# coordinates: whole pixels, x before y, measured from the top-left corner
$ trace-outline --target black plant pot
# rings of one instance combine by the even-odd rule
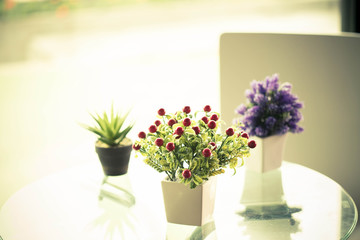
[[[129,145],[121,146],[106,148],[95,145],[95,149],[99,157],[105,175],[110,176],[117,176],[122,175],[127,173],[130,156],[132,150],[132,146],[131,144]]]

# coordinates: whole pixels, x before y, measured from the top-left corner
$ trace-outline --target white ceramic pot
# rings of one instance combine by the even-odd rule
[[[267,172],[276,169],[280,167],[282,162],[285,148],[285,143],[287,134],[282,134],[284,135],[279,135],[271,136],[264,138],[256,138],[258,137],[253,138],[257,144],[256,148],[251,151],[251,155],[246,161],[246,165],[247,169],[252,170],[258,172]]]
[[[178,182],[173,182],[164,180],[161,182],[164,202],[167,220],[170,223],[182,224],[187,225],[201,226],[211,220],[214,209],[216,188],[216,177],[211,177],[209,180],[193,189],[190,189],[190,187]]]

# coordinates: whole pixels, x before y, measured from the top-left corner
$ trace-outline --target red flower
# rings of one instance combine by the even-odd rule
[[[168,125],[171,127],[177,122],[175,121],[177,120],[171,119],[168,121]]]
[[[180,137],[184,132],[184,131],[182,127],[178,127],[178,129],[177,127],[174,133],[175,134],[179,135]]]
[[[253,140],[252,140],[248,142],[248,147],[253,148],[257,147],[256,146],[256,142]]]
[[[165,115],[165,112],[164,108],[160,108],[158,111],[158,115],[163,116]]]
[[[245,132],[241,134],[241,137],[246,138],[248,139],[249,137],[249,135]]]
[[[183,121],[183,125],[186,126],[190,126],[191,124],[191,119],[189,118],[185,118]]]
[[[132,148],[137,151],[142,147],[138,144],[133,144]]]
[[[234,131],[233,128],[229,128],[226,130],[226,134],[229,136],[230,136],[234,135]]]
[[[204,108],[205,113],[206,112],[210,112],[211,110],[211,109],[210,105],[206,105]]]
[[[204,150],[203,148],[202,155],[205,157],[210,157],[211,155],[211,150],[209,148],[205,148]]]
[[[212,114],[210,118],[211,120],[216,121],[219,119],[218,115],[216,114]]]
[[[184,112],[188,114],[191,112],[191,108],[189,106],[185,106],[183,109],[183,113]]]
[[[142,131],[140,133],[139,131],[138,137],[143,139],[146,138],[146,133]]]
[[[191,128],[195,131],[196,135],[200,133],[200,128],[197,126],[195,126]]]
[[[175,148],[175,146],[173,142],[170,142],[166,144],[166,149],[169,151],[173,151]]]
[[[208,126],[210,129],[214,129],[216,126],[216,122],[212,120],[212,122],[211,120],[208,124]]]
[[[158,137],[155,141],[155,144],[160,147],[163,145],[164,141],[163,139],[159,138]]]
[[[217,147],[215,142],[210,142],[209,145],[213,146],[213,150],[215,150]]]
[[[155,133],[157,131],[157,127],[155,125],[151,125],[149,128],[149,132],[151,133]]]
[[[210,121],[209,120],[205,115],[201,120],[206,124]]]
[[[162,123],[161,122],[160,120],[156,120],[155,123],[156,126],[158,126]]]
[[[182,173],[182,176],[186,179],[187,179],[191,177],[191,171],[188,169],[184,169]]]

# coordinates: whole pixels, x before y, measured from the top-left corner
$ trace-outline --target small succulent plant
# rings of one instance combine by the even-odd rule
[[[97,124],[96,126],[92,127],[87,125],[81,124],[84,128],[94,133],[98,136],[98,141],[106,144],[111,147],[117,146],[122,144],[130,130],[131,130],[134,124],[132,123],[124,127],[124,123],[128,116],[129,111],[123,114],[118,113],[114,113],[113,105],[111,108],[110,117],[105,111],[102,116],[97,113],[94,115],[90,114]]]

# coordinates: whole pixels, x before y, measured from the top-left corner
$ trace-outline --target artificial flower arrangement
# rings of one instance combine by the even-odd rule
[[[225,133],[218,133],[219,125],[223,122],[220,118],[220,113],[212,112],[210,106],[206,105],[202,111],[198,111],[192,114],[190,106],[185,106],[182,110],[172,114],[167,114],[163,108],[158,109],[158,119],[149,128],[147,133],[142,131],[138,135],[139,139],[133,145],[133,149],[137,151],[146,158],[144,162],[152,167],[159,172],[166,172],[169,181],[180,182],[190,186],[190,188],[194,188],[206,181],[211,177],[225,172],[224,168],[228,166],[233,169],[238,165],[238,160],[243,162],[243,158],[249,156],[250,148],[254,148],[257,143],[253,140],[249,140],[248,134],[232,127],[226,129]]]
[[[248,132],[252,136],[256,136],[262,138],[275,135],[281,135],[288,132],[299,133],[304,129],[297,124],[302,119],[302,115],[299,110],[303,107],[303,103],[298,101],[298,97],[291,93],[292,85],[288,83],[284,83],[280,85],[278,75],[274,74],[272,77],[268,77],[263,81],[253,81],[251,84],[252,89],[245,90],[245,94],[247,99],[247,104],[242,104],[234,111],[241,116],[235,120],[243,122],[242,129]]]

